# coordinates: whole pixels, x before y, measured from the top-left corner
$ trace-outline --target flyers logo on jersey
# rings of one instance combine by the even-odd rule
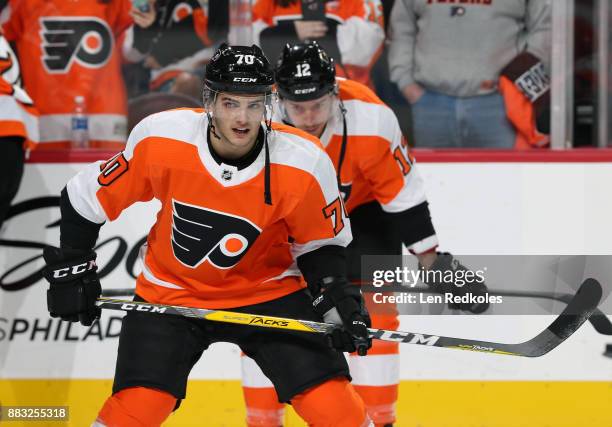
[[[84,67],[93,68],[102,67],[110,59],[113,45],[113,38],[112,33],[107,23],[95,17],[46,17],[40,19],[41,36],[44,66],[49,73],[66,73],[75,61]]]
[[[262,230],[247,219],[213,210],[186,204],[173,200],[173,213],[172,246],[175,257],[183,264],[192,268],[196,268],[206,260],[216,267],[224,269],[231,268],[239,262],[258,237]]]

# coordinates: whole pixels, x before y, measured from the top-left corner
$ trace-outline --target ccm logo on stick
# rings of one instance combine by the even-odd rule
[[[418,344],[432,346],[438,341],[440,337],[432,335],[417,334],[397,331],[395,332],[391,331],[379,330],[369,335],[373,338],[382,339],[389,341],[403,342],[413,344]]]
[[[156,313],[163,313],[166,311],[166,307],[161,307],[146,305],[134,304],[124,303],[126,304],[122,304],[121,308],[122,310],[131,311],[136,311]]]
[[[73,275],[77,275],[87,271],[95,269],[97,267],[94,259],[90,261],[85,263],[84,263],[56,270],[54,270],[53,275],[54,278],[62,278],[66,277],[70,274]]]

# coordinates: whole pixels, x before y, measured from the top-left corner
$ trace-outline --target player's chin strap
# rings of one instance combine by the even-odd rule
[[[341,170],[345,156],[347,143],[347,130],[346,113],[347,111],[344,105],[342,100],[338,96],[339,104],[339,108],[342,116],[343,128],[342,140],[339,157],[337,171],[337,178],[338,188],[341,188]]]
[[[271,173],[270,158],[268,140],[268,135],[271,131],[271,123],[272,119],[270,114],[270,118],[265,118],[265,124],[266,128],[264,132],[264,149],[265,155],[264,178],[264,200],[266,205],[272,205],[271,190]]]
[[[215,126],[211,112],[211,105],[213,105],[217,95],[217,93],[212,91],[209,89],[205,88],[203,95],[203,102],[206,110],[206,114],[209,128],[212,133],[217,139],[222,139],[216,132]],[[211,95],[213,98],[211,103],[210,99]]]

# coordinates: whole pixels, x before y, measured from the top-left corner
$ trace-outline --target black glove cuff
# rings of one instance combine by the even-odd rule
[[[487,289],[485,283],[479,282],[473,282],[464,284],[464,286],[457,286],[454,282],[443,279],[442,276],[446,276],[446,273],[452,272],[454,278],[454,273],[458,271],[469,271],[469,269],[463,265],[449,253],[438,253],[436,259],[429,270],[434,272],[433,277],[436,279],[424,282],[434,291],[443,294],[450,293],[454,296],[462,297],[469,293],[473,295],[486,295]],[[490,303],[467,303],[449,302],[447,306],[451,309],[458,309],[477,314],[484,312],[488,307]],[[419,269],[423,268],[419,263]],[[441,272],[441,274],[434,274],[437,272]],[[441,280],[436,280],[439,276]]]
[[[436,292],[441,293],[451,293],[454,295],[463,295],[465,292],[465,286],[463,287],[456,286],[453,281],[446,281],[443,278],[447,272],[454,272],[458,270],[467,271],[469,270],[459,262],[452,254],[445,252],[438,252],[435,261],[428,270],[432,272],[439,272],[442,274],[426,274],[425,277],[431,279],[425,282],[427,286]],[[419,262],[419,269],[424,269],[424,268]],[[442,280],[437,280],[439,276]]]
[[[96,258],[96,254],[93,250],[88,252],[82,253],[82,255],[77,257],[73,257],[68,260],[63,260],[54,252],[57,248],[45,247],[43,254],[44,258],[48,265],[44,268],[43,273],[44,277],[51,283],[57,284],[69,282],[97,271]]]
[[[359,313],[361,304],[361,295],[359,287],[350,284],[346,277],[326,277],[317,284],[321,291],[313,300],[313,307],[318,314],[323,315],[335,306],[343,318],[349,316],[352,312]]]

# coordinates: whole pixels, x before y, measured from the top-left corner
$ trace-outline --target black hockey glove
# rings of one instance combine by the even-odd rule
[[[48,311],[52,317],[59,317],[63,320],[74,322],[80,321],[85,327],[92,324],[94,320],[100,316],[101,310],[94,304],[101,293],[101,286],[97,274],[96,255],[93,250],[87,251],[72,249],[62,249],[51,246],[46,246],[43,251],[43,256],[47,266],[43,270],[43,275],[50,284],[47,294]]]
[[[343,326],[335,329],[327,336],[331,346],[339,351],[348,352],[356,352],[361,356],[365,356],[372,343],[367,330],[371,325],[371,321],[358,286],[351,285],[345,277],[326,277],[319,284],[319,291],[313,300],[313,308],[327,322]]]
[[[449,282],[442,280],[439,274],[431,274],[425,277],[433,277],[433,280],[429,280],[426,284],[435,291],[442,294],[451,293],[453,296],[465,298],[467,302],[448,302],[449,309],[457,309],[475,314],[480,314],[487,310],[489,306],[488,302],[481,303],[470,301],[469,293],[473,297],[486,296],[487,288],[484,283],[468,283],[461,287]],[[445,252],[439,252],[436,259],[429,269],[430,272],[437,271],[441,272],[442,277],[449,271],[454,274],[458,271],[466,272],[470,270],[463,265],[449,253]],[[423,269],[420,263],[418,268]]]

